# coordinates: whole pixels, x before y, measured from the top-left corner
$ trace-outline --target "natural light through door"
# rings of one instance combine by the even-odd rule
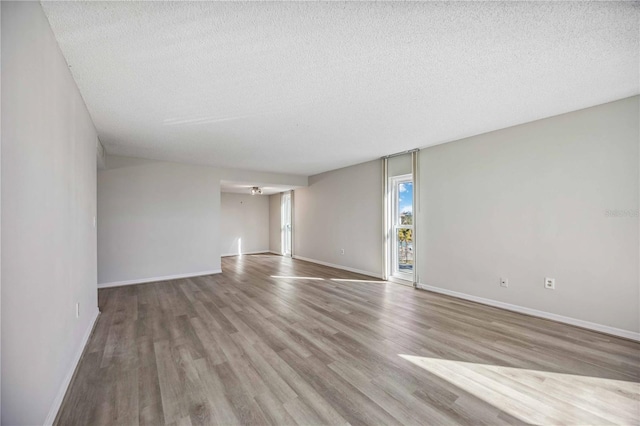
[[[292,210],[291,193],[287,192],[282,194],[281,215],[281,227],[282,249],[282,254],[285,256],[292,257]]]
[[[411,174],[391,178],[393,242],[392,240],[392,275],[405,280],[412,280],[414,260],[413,231],[413,184]]]

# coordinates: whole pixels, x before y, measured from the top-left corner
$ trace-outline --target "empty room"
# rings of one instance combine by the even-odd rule
[[[592,425],[640,425],[640,2],[373,2],[1,1],[0,277],[1,363],[0,424],[5,425]]]

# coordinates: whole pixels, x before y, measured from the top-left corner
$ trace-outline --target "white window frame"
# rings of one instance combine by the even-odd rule
[[[398,229],[403,228],[411,229],[413,235],[415,216],[414,208],[415,200],[415,188],[413,188],[413,178],[412,174],[389,177],[390,196],[392,201],[391,212],[391,225],[389,231],[391,235],[390,242],[390,247],[392,252],[389,258],[391,261],[390,269],[392,277],[409,282],[406,284],[412,284],[413,280],[413,270],[409,272],[402,271],[398,268],[399,264],[398,254],[399,252]],[[412,183],[412,212],[413,216],[412,225],[400,225],[398,186],[402,183]]]

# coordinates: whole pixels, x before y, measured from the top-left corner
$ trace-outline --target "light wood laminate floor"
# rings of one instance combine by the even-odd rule
[[[280,425],[351,424],[355,425],[410,424],[638,424],[640,406],[639,363],[640,344],[554,322],[497,309],[301,261],[270,255],[223,258],[224,274],[99,290],[100,316],[57,419],[59,425],[213,424]]]

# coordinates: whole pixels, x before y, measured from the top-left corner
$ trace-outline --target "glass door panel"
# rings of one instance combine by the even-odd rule
[[[397,260],[396,271],[403,273],[413,273],[413,249],[412,228],[397,228],[396,240],[397,254]]]
[[[411,174],[402,176],[391,178],[392,220],[392,233],[393,237],[392,244],[392,275],[398,278],[409,281],[413,281],[414,248],[413,243],[413,184]]]

